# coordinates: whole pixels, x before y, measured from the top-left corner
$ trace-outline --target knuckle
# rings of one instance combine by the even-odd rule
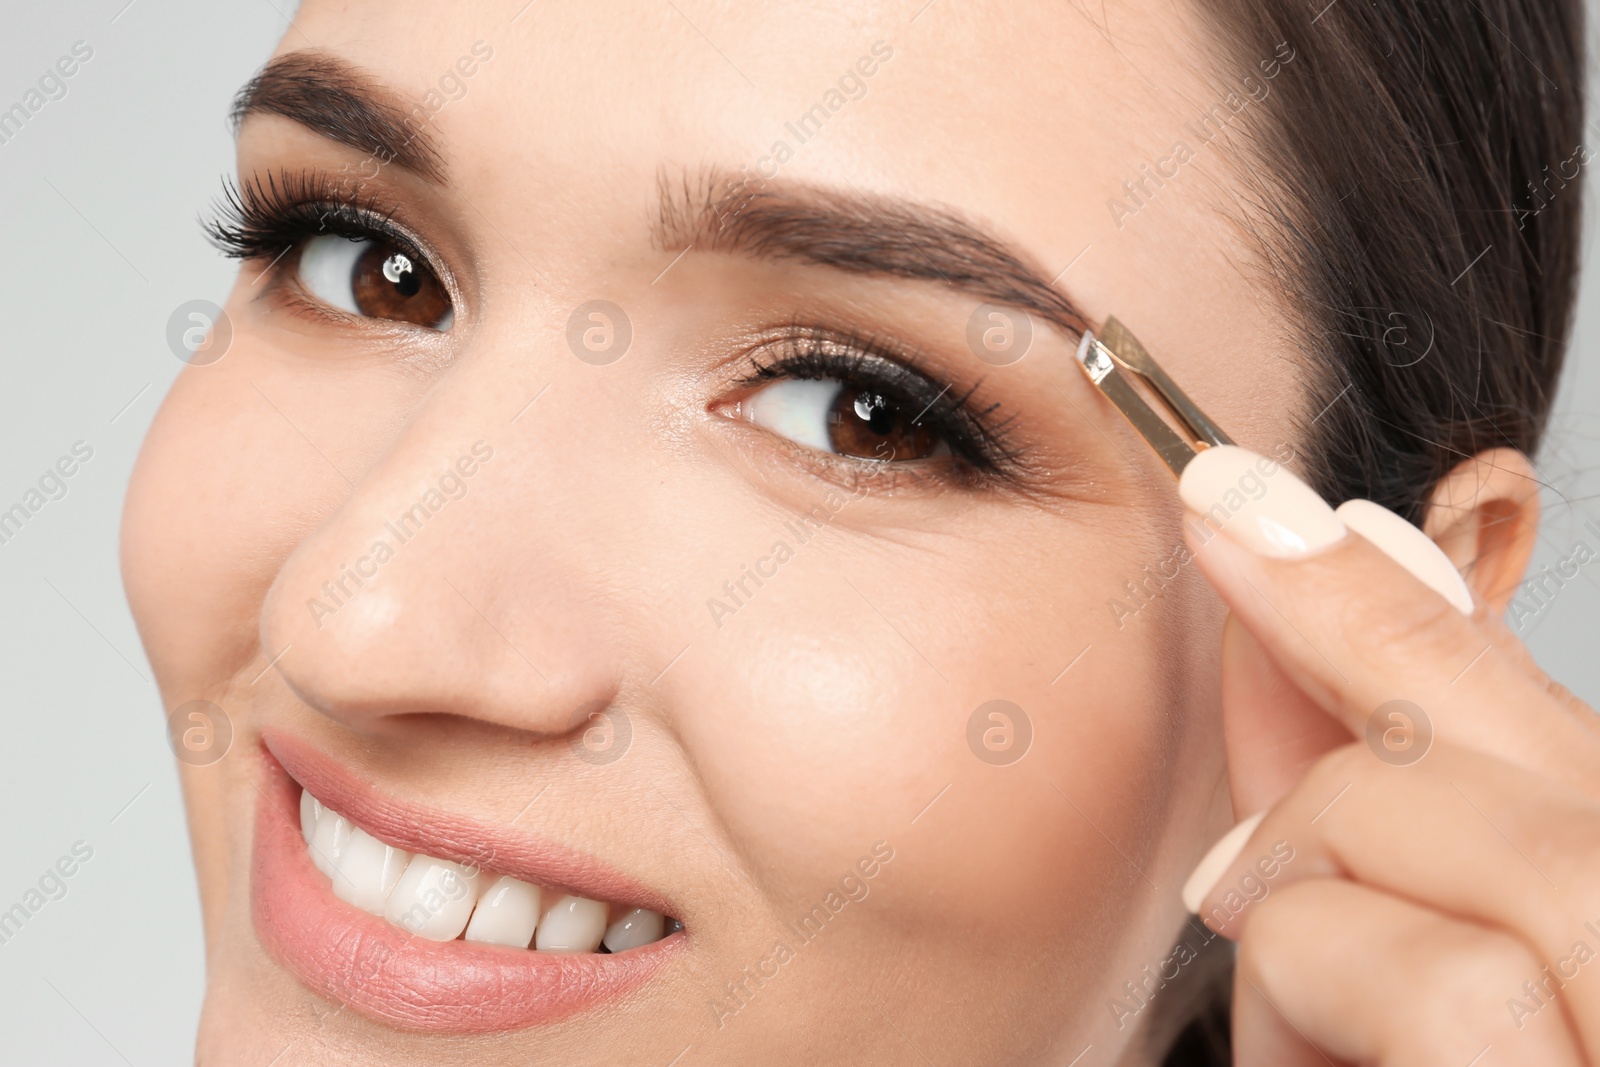
[[[1308,770],[1298,788],[1303,790],[1306,804],[1324,805],[1328,798],[1352,783],[1365,780],[1373,774],[1375,762],[1364,743],[1354,742],[1335,748],[1319,758]]]
[[[1358,647],[1370,653],[1413,666],[1419,657],[1429,660],[1449,657],[1469,641],[1470,621],[1441,597],[1385,598],[1351,597],[1344,595],[1333,602],[1341,604],[1336,619],[1342,633]]]
[[[1365,777],[1371,773],[1372,767],[1368,752],[1363,744],[1357,741],[1342,746],[1329,752],[1320,762],[1325,765],[1322,773],[1330,778],[1339,778],[1346,780],[1356,777]]]

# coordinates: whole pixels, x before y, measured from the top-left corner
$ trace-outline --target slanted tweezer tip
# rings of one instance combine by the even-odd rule
[[[1076,352],[1076,358],[1079,363],[1088,366],[1088,354],[1095,340],[1093,331],[1085,329]]]
[[[1081,367],[1094,386],[1115,406],[1177,476],[1200,449],[1217,444],[1232,444],[1231,439],[1172,381],[1129,330],[1114,318],[1107,318],[1100,339],[1086,329],[1076,354]],[[1182,429],[1181,435],[1152,409],[1133,382],[1145,387]]]
[[[1097,340],[1091,332],[1086,331],[1076,353],[1080,366],[1093,383],[1099,385],[1103,378],[1114,370],[1115,365],[1112,356],[1102,343]]]

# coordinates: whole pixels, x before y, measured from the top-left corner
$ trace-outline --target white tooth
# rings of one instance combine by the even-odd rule
[[[477,898],[479,874],[459,864],[418,854],[413,857],[389,896],[383,915],[390,921],[417,935],[436,941],[450,941],[459,936],[467,924]]]
[[[604,946],[614,953],[649,944],[661,939],[663,935],[664,919],[660,913],[645,908],[634,908],[623,913],[608,926],[603,939]]]
[[[313,836],[316,822],[322,810],[322,805],[306,790],[302,789],[300,801],[300,820],[303,837],[309,846]]]
[[[339,898],[373,915],[383,916],[387,898],[404,873],[412,857],[409,852],[386,845],[359,828],[353,828],[349,841],[339,859],[333,879],[333,892]]]
[[[545,911],[539,921],[535,938],[535,948],[541,951],[556,952],[594,952],[599,946],[606,930],[607,904],[571,895],[563,895],[556,898]]]
[[[540,887],[503,875],[495,879],[480,895],[475,909],[465,931],[464,939],[526,949],[531,942],[539,916],[541,893]]]
[[[315,830],[309,844],[311,859],[318,869],[331,878],[350,839],[352,824],[329,808],[324,807],[317,817]]]

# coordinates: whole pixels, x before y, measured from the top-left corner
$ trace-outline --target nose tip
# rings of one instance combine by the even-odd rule
[[[550,554],[521,553],[515,577],[504,574],[504,555],[487,543],[505,528],[489,520],[497,506],[487,484],[455,496],[417,488],[416,463],[388,463],[365,479],[344,506],[309,535],[285,561],[265,599],[260,619],[261,648],[285,684],[309,707],[352,728],[371,733],[408,714],[452,714],[551,737],[567,732],[574,709],[614,698],[617,682],[596,650],[606,645],[583,624],[582,581]]]

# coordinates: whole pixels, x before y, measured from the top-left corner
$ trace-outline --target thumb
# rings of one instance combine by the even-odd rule
[[[1235,817],[1240,820],[1269,808],[1285,795],[1321,756],[1354,740],[1353,734],[1309,698],[1283,672],[1236,616],[1229,614],[1223,630],[1221,667],[1223,724],[1229,783]]]

